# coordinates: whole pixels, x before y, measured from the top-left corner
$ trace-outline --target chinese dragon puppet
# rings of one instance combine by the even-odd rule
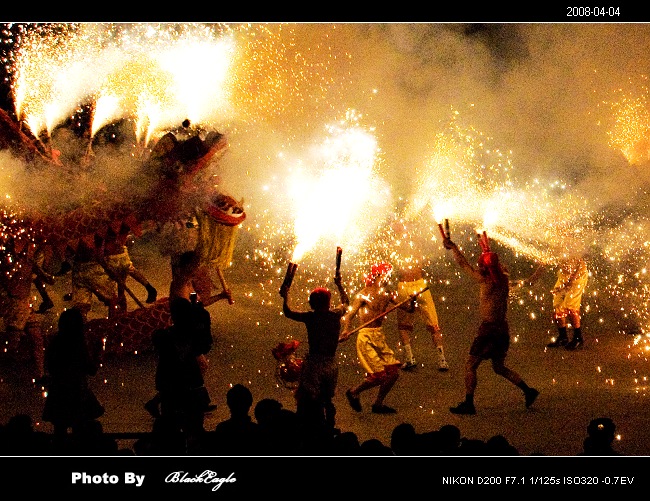
[[[214,184],[205,180],[204,175],[208,165],[218,160],[228,148],[224,135],[213,131],[201,138],[197,135],[179,140],[171,131],[161,137],[140,164],[143,185],[138,188],[136,196],[99,189],[90,199],[56,213],[40,214],[38,209],[21,208],[20,201],[0,205],[0,313],[6,326],[14,321],[18,326],[27,319],[16,313],[17,281],[27,276],[30,286],[35,263],[44,256],[74,256],[81,245],[92,246],[112,229],[116,231],[126,226],[135,237],[141,236],[143,227],[177,220],[184,214],[198,211],[211,225],[210,231],[216,241],[212,243],[211,254],[203,258],[223,267],[229,265],[237,227],[247,217],[242,203],[216,189]],[[88,339],[95,346],[100,345],[104,354],[118,354],[142,352],[151,348],[151,335],[154,330],[170,325],[170,316],[167,297],[163,297],[148,305],[139,304],[138,308],[102,318],[89,319],[86,324]],[[0,109],[0,152],[5,149],[34,175],[54,170],[60,183],[73,184],[74,166],[66,166],[35,139],[22,132],[18,124],[5,112]]]

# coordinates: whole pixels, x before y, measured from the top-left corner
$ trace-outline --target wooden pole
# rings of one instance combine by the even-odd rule
[[[342,259],[342,248],[339,246],[337,246],[336,257],[336,267],[335,276],[338,277],[340,276],[340,271]]]
[[[222,270],[217,265],[216,270],[217,274],[222,287],[223,291],[226,291],[228,289]],[[229,298],[229,303],[230,305],[234,304],[234,300],[231,298]]]
[[[413,294],[408,298],[396,304],[381,314],[366,322],[349,332],[349,336],[355,333],[391,312],[408,302],[413,300],[413,299],[429,289],[429,286],[428,286],[418,292]]]
[[[144,305],[131,290],[126,284],[119,281],[118,279],[103,260],[98,261],[103,268],[106,272],[108,276],[124,289],[124,291],[128,293],[140,308],[144,308]]]

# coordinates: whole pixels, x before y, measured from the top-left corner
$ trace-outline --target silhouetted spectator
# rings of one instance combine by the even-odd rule
[[[441,439],[439,430],[431,430],[418,434],[417,443],[417,447],[418,455],[425,456],[436,456],[441,455]]]
[[[367,456],[392,456],[394,455],[390,447],[386,445],[378,439],[372,438],[362,442],[360,446],[360,454]]]
[[[577,455],[599,456],[614,455],[619,455],[619,453],[613,449],[613,443],[616,437],[615,433],[616,429],[614,422],[610,418],[604,417],[591,420],[587,428],[588,435],[583,442],[583,451]]]
[[[208,360],[207,355],[213,345],[211,316],[206,308],[207,304],[203,303],[202,296],[192,289],[193,283],[190,276],[182,278],[178,278],[176,282],[172,279],[169,296],[170,306],[178,298],[182,298],[188,301],[192,306],[192,313],[188,315],[188,319],[183,328],[186,337],[192,341],[192,350],[196,355],[202,378],[204,378],[208,367]],[[144,404],[145,409],[155,418],[160,416],[161,396],[157,394]],[[216,405],[212,404],[207,388],[203,384],[200,390],[205,406],[204,411],[209,412],[216,409]],[[187,260],[198,259],[197,253],[185,252],[179,259],[184,262]],[[174,272],[174,266],[172,266],[172,274],[183,274],[179,272]],[[223,298],[230,298],[230,296],[223,296]],[[206,297],[205,301],[212,301]],[[205,278],[209,281],[209,277]]]
[[[272,419],[278,415],[283,406],[281,402],[272,398],[265,398],[258,401],[254,408],[254,416],[257,423],[261,426],[267,426],[271,419]]]
[[[461,430],[456,426],[451,424],[447,424],[440,427],[438,437],[439,438],[440,454],[447,456],[453,456],[458,454],[461,441]]]
[[[236,384],[226,393],[226,400],[230,413],[229,418],[216,424],[214,431],[209,434],[207,450],[211,455],[246,456],[259,454],[260,444],[259,424],[253,421],[250,412],[253,402],[253,397],[250,389],[241,384]]]
[[[104,414],[104,408],[99,402],[89,385],[89,377],[97,374],[98,364],[91,356],[84,335],[84,318],[82,312],[77,307],[62,311],[58,323],[58,330],[49,343],[45,355],[45,365],[48,376],[48,395],[43,408],[43,419],[53,424],[55,438],[65,438],[69,427],[74,431],[88,422],[96,419]]]
[[[361,455],[361,446],[357,434],[351,431],[346,431],[335,436],[332,441],[332,446],[330,452],[331,455],[336,456],[357,456]]]
[[[336,429],[335,433],[328,427],[308,425],[303,421],[301,421],[301,455],[312,456],[326,456],[330,455],[332,450],[334,437],[340,433],[340,430]]]
[[[26,414],[18,414],[11,417],[7,423],[0,430],[0,455],[5,456],[37,456],[50,455],[52,451],[51,435],[34,429],[32,420],[30,416]]]
[[[475,439],[462,438],[461,443],[459,449],[459,454],[463,456],[483,456],[487,455],[487,445],[483,440]]]
[[[273,427],[275,422],[280,419],[279,417],[284,404],[273,398],[265,398],[257,402],[254,408],[254,416],[257,423],[260,437],[260,454],[274,453],[272,445],[274,440],[274,431]]]
[[[296,412],[290,410],[283,407],[273,419],[269,422],[268,431],[268,440],[267,444],[269,448],[268,453],[272,455],[289,456],[301,455],[302,447],[302,435],[300,432],[300,423]]]
[[[398,456],[410,456],[417,455],[416,442],[418,438],[414,426],[410,423],[401,423],[395,426],[392,431],[391,436],[390,446],[394,454]]]
[[[176,420],[179,428],[189,437],[196,437],[204,433],[204,412],[209,402],[209,396],[205,390],[203,374],[197,357],[201,352],[193,336],[196,311],[190,301],[184,298],[174,298],[170,303],[172,326],[153,333],[153,342],[158,358],[156,374],[156,388],[160,395],[161,406],[160,410],[162,415]]]
[[[519,455],[518,450],[508,442],[508,441],[503,435],[497,434],[488,439],[486,443],[487,454],[491,456],[515,456]]]

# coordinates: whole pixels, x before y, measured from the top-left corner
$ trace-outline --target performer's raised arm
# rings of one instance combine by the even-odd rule
[[[334,282],[338,289],[341,301],[342,304],[347,307],[350,305],[350,301],[348,296],[342,284],[342,279],[340,273],[337,273],[334,278]]]
[[[459,266],[463,269],[475,279],[479,281],[483,279],[479,271],[477,270],[471,265],[455,243],[449,238],[445,237],[443,241],[443,246],[447,249],[452,251],[454,255],[455,260]]]

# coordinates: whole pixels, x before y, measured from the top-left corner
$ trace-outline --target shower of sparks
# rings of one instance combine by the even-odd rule
[[[249,123],[268,122],[287,115],[303,119],[306,126],[312,128],[329,121],[341,112],[335,106],[344,100],[342,93],[351,57],[346,53],[339,54],[333,46],[337,31],[337,26],[322,26],[317,30],[310,29],[310,25],[245,25],[238,30],[235,36],[239,49],[232,64],[236,69],[236,78],[233,84],[233,101],[237,103],[240,116]]]
[[[281,25],[159,24],[64,23],[60,24],[5,24],[2,31],[3,43],[13,46],[6,64],[10,77],[16,115],[23,126],[47,148],[51,147],[52,131],[71,118],[82,128],[85,120],[89,138],[87,153],[91,153],[92,140],[102,127],[123,120],[132,124],[134,136],[142,148],[168,130],[177,128],[186,117],[198,128],[226,129],[234,123],[248,123],[289,113],[315,117],[314,111],[332,114],[332,97],[339,86],[334,74],[350,61],[332,51],[328,31],[322,39],[313,40],[306,27]],[[12,181],[7,185],[9,197],[19,200],[16,184]],[[83,119],[84,107],[90,111]]]
[[[121,118],[133,121],[136,135],[145,144],[155,135],[166,129],[176,127],[186,118],[197,124],[207,124],[233,116],[229,102],[233,76],[231,66],[234,57],[235,46],[230,32],[225,26],[185,25],[162,25],[136,24],[123,26],[91,23],[31,26],[23,32],[9,68],[13,76],[12,83],[16,114],[36,137],[47,134],[87,103],[94,105],[91,128],[93,136],[103,126]]]
[[[267,265],[276,268],[280,277],[283,262],[289,261],[301,264],[299,273],[307,276],[308,283],[318,280],[327,280],[333,273],[334,257],[337,246],[344,248],[347,262],[351,268],[344,266],[347,277],[363,273],[359,259],[366,251],[364,246],[382,220],[393,209],[389,206],[391,195],[389,187],[377,174],[381,154],[372,130],[361,125],[361,117],[353,110],[347,110],[345,119],[326,127],[326,136],[318,143],[306,149],[306,153],[294,160],[289,159],[286,152],[281,155],[282,163],[288,165],[285,179],[276,184],[280,190],[285,186],[286,192],[273,195],[285,201],[284,210],[279,213],[288,216],[283,222],[276,212],[262,232],[257,253]]]
[[[296,245],[292,260],[297,261],[321,240],[328,242],[330,247],[338,243],[353,251],[362,243],[367,233],[367,227],[372,224],[372,215],[382,211],[390,197],[388,189],[375,175],[379,152],[375,138],[367,131],[355,125],[350,127],[343,123],[328,128],[329,135],[320,147],[314,150],[316,169],[308,167],[298,170],[290,180],[290,196],[294,202],[295,210],[294,232],[296,237]]]
[[[650,326],[650,287],[645,267],[650,259],[650,245],[647,222],[645,216],[634,214],[622,223],[610,221],[607,214],[597,212],[588,201],[575,192],[562,180],[523,180],[518,178],[511,155],[491,145],[492,140],[470,126],[461,125],[461,115],[454,111],[450,122],[435,138],[429,159],[418,172],[417,188],[397,217],[414,229],[408,234],[396,235],[385,232],[378,240],[389,260],[400,265],[409,264],[436,270],[431,276],[442,276],[441,283],[447,283],[446,274],[440,272],[445,257],[435,251],[440,248],[438,223],[450,219],[454,239],[463,246],[469,259],[475,259],[479,251],[474,235],[485,230],[498,251],[505,254],[504,261],[511,270],[520,270],[520,279],[527,278],[539,263],[553,270],[560,260],[575,255],[584,255],[590,268],[589,292],[583,299],[583,315],[597,315],[604,304],[619,311],[618,330],[628,333],[642,332],[638,345],[647,345]],[[513,305],[525,312],[530,320],[550,319],[551,293],[528,288],[513,290]]]
[[[12,89],[17,117],[36,137],[49,136],[55,127],[89,103],[92,108],[91,138],[104,126],[121,118],[132,121],[137,140],[147,143],[162,132],[177,127],[186,117],[195,125],[223,127],[236,121],[247,123],[262,122],[288,114],[303,117],[310,128],[318,116],[330,118],[337,114],[334,104],[340,102],[350,55],[336,53],[332,46],[332,38],[337,33],[334,25],[316,38],[308,26],[297,25],[153,24],[71,23],[64,24],[22,25],[13,43],[18,47],[11,55],[7,67],[12,76]],[[5,27],[5,38],[11,32]]]
[[[492,140],[471,126],[462,126],[460,113],[454,110],[450,123],[434,139],[431,156],[417,174],[417,188],[404,212],[405,219],[426,218],[437,224],[447,218],[457,224],[472,225],[477,233],[487,231],[491,239],[496,239],[520,255],[548,264],[556,263],[568,249],[577,253],[584,252],[591,216],[586,201],[557,189],[561,183],[543,183],[539,180],[525,181],[523,185],[514,175],[516,171],[510,152],[505,152],[491,145]]]
[[[641,82],[636,82],[630,79],[629,84],[632,90],[619,89],[614,93],[618,99],[604,102],[611,107],[613,121],[611,128],[607,131],[610,147],[619,150],[631,164],[638,164],[650,160],[650,111],[648,107],[648,95],[647,76],[641,74],[640,78]]]
[[[646,266],[650,260],[650,227],[643,207],[638,213],[626,214],[621,222],[621,215],[611,215],[612,222],[608,221],[610,214],[601,215],[602,229],[598,237],[598,248],[600,252],[598,256],[600,279],[599,297],[611,297],[620,304],[621,323],[628,334],[636,334],[633,346],[643,357],[650,348],[650,285]],[[610,147],[621,152],[628,162],[633,166],[646,164],[650,159],[650,109],[648,105],[648,88],[646,75],[639,75],[635,78],[630,78],[625,88],[620,88],[613,92],[614,98],[602,102],[611,110],[611,119],[607,133]],[[642,206],[647,208],[647,203],[643,202]]]

